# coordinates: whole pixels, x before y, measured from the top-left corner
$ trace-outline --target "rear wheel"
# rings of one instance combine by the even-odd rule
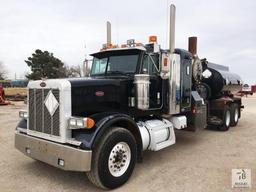
[[[231,116],[230,107],[227,105],[226,104],[223,110],[223,114],[222,121],[223,122],[221,126],[219,128],[220,131],[225,131],[229,130],[230,125],[231,121]]]
[[[236,126],[239,120],[239,108],[238,104],[234,103],[233,103],[230,108],[231,116],[231,120],[230,125],[232,126]]]
[[[131,132],[123,128],[118,127],[110,128],[110,129],[107,133],[106,132],[96,145],[95,150],[93,154],[91,171],[87,173],[87,175],[90,181],[97,186],[104,189],[111,189],[116,188],[120,186],[126,182],[130,177],[134,169],[137,157],[137,151],[136,142],[134,137]]]

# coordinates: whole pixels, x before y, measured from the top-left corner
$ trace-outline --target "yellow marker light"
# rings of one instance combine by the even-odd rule
[[[168,64],[168,58],[164,58],[164,66],[166,67]]]
[[[92,128],[94,127],[95,123],[95,121],[93,119],[89,118],[87,118],[87,128],[91,129]]]
[[[113,47],[112,43],[108,44],[107,45],[107,49],[111,49]]]
[[[157,36],[150,36],[149,38],[149,42],[152,43],[157,42]]]

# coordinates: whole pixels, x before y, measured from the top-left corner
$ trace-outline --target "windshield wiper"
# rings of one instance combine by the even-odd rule
[[[107,71],[107,74],[118,74],[125,75],[129,75],[131,74],[121,71]]]

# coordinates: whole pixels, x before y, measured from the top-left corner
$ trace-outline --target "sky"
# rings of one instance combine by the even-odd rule
[[[106,41],[106,21],[112,22],[112,42],[115,44],[121,44],[125,43],[127,39],[136,39],[137,42],[147,43],[149,35],[158,35],[158,41],[162,48],[168,48],[168,8],[171,3],[176,4],[176,38],[175,47],[180,48],[187,49],[189,36],[198,36],[198,54],[200,58],[206,58],[212,62],[228,66],[232,72],[239,74],[245,83],[254,84],[256,80],[255,74],[256,70],[256,1],[252,0],[216,0],[212,1],[200,0],[131,0],[127,1],[121,0],[95,0],[91,1],[87,0],[12,0],[0,0],[0,60],[5,66],[8,71],[8,76],[10,79],[23,77],[29,69],[24,61],[37,49],[46,50],[52,53],[68,65],[82,65],[85,56],[98,51]]]

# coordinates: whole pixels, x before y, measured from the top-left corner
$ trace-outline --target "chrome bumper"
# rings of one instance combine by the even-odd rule
[[[32,158],[46,163],[61,169],[71,171],[90,171],[91,167],[91,161],[92,151],[83,150],[61,144],[56,143],[49,141],[33,137],[23,134],[16,132],[15,135],[15,147],[20,151],[26,155]]]

